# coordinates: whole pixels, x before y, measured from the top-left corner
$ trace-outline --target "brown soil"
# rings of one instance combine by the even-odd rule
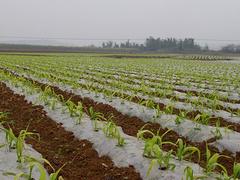
[[[23,129],[26,129],[29,124],[28,131],[39,133],[41,138],[40,141],[30,138],[25,141],[32,145],[34,149],[43,155],[43,157],[49,160],[55,169],[60,168],[63,164],[67,164],[60,173],[66,180],[93,179],[104,179],[108,180],[117,179],[134,179],[136,180],[141,179],[139,174],[135,171],[134,167],[130,166],[125,168],[120,168],[116,167],[110,158],[106,156],[100,157],[95,149],[93,148],[92,143],[86,140],[80,140],[75,138],[72,132],[67,131],[59,124],[47,116],[42,106],[36,106],[24,100],[24,96],[17,95],[4,84],[0,82],[0,112],[9,112],[8,120],[12,122],[10,125],[16,135]],[[51,170],[46,164],[45,166],[50,174]]]

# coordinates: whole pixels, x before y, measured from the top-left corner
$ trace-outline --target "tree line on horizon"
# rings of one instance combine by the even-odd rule
[[[175,51],[200,51],[204,50],[205,51],[209,51],[208,46],[202,47],[200,45],[196,44],[194,39],[192,38],[179,39],[173,38],[165,38],[167,39],[155,38],[150,36],[150,37],[146,39],[144,43],[140,43],[130,42],[130,40],[128,40],[125,42],[117,43],[112,41],[104,42],[102,44],[102,48],[133,48],[142,50],[147,51],[156,51],[160,50]]]

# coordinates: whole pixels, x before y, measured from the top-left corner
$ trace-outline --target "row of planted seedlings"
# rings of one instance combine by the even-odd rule
[[[222,102],[218,100],[219,94],[215,93],[211,93],[211,99],[213,100],[208,100],[207,98],[203,97],[194,97],[192,93],[188,92],[184,97],[184,99],[182,95],[181,96],[177,95],[174,96],[172,91],[171,90],[167,90],[156,88],[158,90],[149,90],[148,86],[147,86],[143,83],[139,86],[135,87],[131,87],[130,84],[121,83],[117,83],[120,81],[112,81],[112,82],[101,80],[101,78],[90,77],[90,78],[86,80],[91,80],[99,82],[99,80],[101,84],[106,83],[106,85],[116,86],[118,88],[123,88],[134,91],[135,92],[140,92],[158,97],[165,98],[163,97],[168,98],[183,102],[193,103],[195,105],[201,104],[206,106],[214,110],[218,109],[227,111],[231,113],[236,112],[236,114],[239,114],[239,111],[234,104],[229,103],[228,107],[223,107],[223,102]],[[77,82],[78,75],[71,73],[62,73],[62,75],[76,79]],[[50,76],[52,76],[52,74],[47,74],[37,73],[43,78]],[[33,70],[28,70],[28,72],[35,73]],[[24,73],[26,71],[20,71]],[[59,75],[61,74],[59,73],[55,73]],[[160,87],[162,86],[158,86],[156,87]]]
[[[123,82],[119,84],[127,86],[130,88],[134,89],[135,88],[142,89],[143,92],[147,91],[148,92],[149,91],[156,96],[161,97],[173,98],[178,101],[187,102],[191,101],[195,102],[196,100],[200,101],[208,106],[212,107],[212,103],[218,105],[215,107],[219,107],[223,109],[228,109],[224,107],[224,102],[218,100],[220,99],[224,99],[222,95],[218,93],[220,92],[215,91],[208,95],[207,96],[203,94],[202,96],[196,97],[193,95],[197,95],[190,91],[187,91],[187,93],[174,92],[174,91],[171,85],[167,85],[167,87],[169,88],[163,88],[161,87],[166,87],[166,85],[158,84],[157,84],[153,86],[145,85],[147,84],[143,81],[139,82],[134,81],[128,82],[130,81],[125,81],[125,79],[113,78],[107,76],[107,77],[102,76],[98,74],[94,75],[96,76],[90,76],[86,75],[80,76],[78,74],[78,78],[81,78],[100,82],[102,84],[104,83],[109,84],[118,85],[117,81],[118,82]],[[77,74],[71,73],[71,76],[77,78]],[[229,103],[229,107],[234,106],[234,104]],[[132,88],[131,84],[135,84],[134,88],[133,86]],[[228,101],[226,95],[225,101]],[[167,94],[163,92],[168,92]]]
[[[5,142],[0,143],[0,149],[5,149],[5,153],[4,155],[8,157],[8,153],[12,153],[15,152],[16,158],[16,162],[10,162],[12,163],[11,168],[16,164],[15,171],[17,172],[7,171],[5,173],[3,169],[3,177],[12,177],[13,175],[14,180],[19,180],[23,178],[31,180],[29,179],[37,178],[40,180],[47,180],[45,179],[54,180],[63,180],[62,176],[59,176],[60,171],[61,171],[64,166],[63,166],[57,170],[54,169],[54,168],[48,160],[41,157],[40,157],[32,152],[30,152],[35,150],[28,151],[30,147],[29,146],[27,151],[26,148],[25,138],[33,138],[37,140],[37,141],[41,139],[38,133],[30,132],[29,133],[28,128],[20,131],[18,135],[16,136],[13,131],[11,127],[11,122],[7,117],[9,113],[7,112],[0,112],[0,135],[5,134]],[[50,174],[47,172],[43,165],[43,163],[45,163],[52,169],[52,173]]]
[[[174,107],[174,102],[170,103],[166,105],[162,103],[158,103],[151,99],[144,99],[131,94],[122,93],[122,92],[127,89],[122,89],[122,91],[112,90],[106,89],[104,88],[105,86],[101,89],[97,86],[90,85],[86,84],[82,84],[81,88],[85,88],[89,91],[94,91],[103,92],[107,95],[111,97],[112,96],[117,96],[127,100],[133,101],[146,106],[150,108],[156,109],[157,112],[161,110],[164,111],[169,114],[177,114],[178,116],[176,119],[176,123],[179,124],[187,117],[194,120],[195,121],[202,124],[209,125],[209,124],[217,127],[221,127],[230,128],[236,131],[239,131],[239,126],[237,123],[229,122],[220,117],[220,118],[213,117],[213,116],[205,111],[200,112],[199,110],[195,110],[195,111],[190,110],[188,111],[179,109]],[[199,108],[196,109],[203,109],[203,104],[199,103],[194,106]],[[71,85],[73,85],[74,81],[69,80],[64,82],[71,82]],[[218,137],[221,137],[220,131],[215,131],[218,132]],[[231,112],[231,116],[234,116],[233,112]],[[136,90],[134,94],[138,94]],[[217,105],[212,106],[217,108]],[[51,77],[55,77],[52,74]],[[77,87],[77,84],[73,86]],[[44,76],[46,77],[46,73]],[[214,111],[215,109],[212,108]]]
[[[182,71],[183,76],[181,77],[180,75],[180,79],[184,79],[188,78],[188,76],[185,72],[185,75]],[[165,79],[165,75],[169,73],[165,72],[163,74],[161,70],[162,70],[161,68],[160,70],[161,74],[160,79],[161,79],[163,75]],[[215,79],[210,75],[205,78],[210,79],[212,79],[213,82],[216,82],[214,81]],[[138,77],[140,76],[141,78],[141,72],[138,72],[137,70],[136,74],[133,75],[137,75]],[[123,73],[129,75],[129,71],[123,71]],[[145,74],[144,76],[150,75],[149,74],[149,73],[145,73]],[[115,73],[115,69],[112,69],[113,72],[112,73]],[[230,78],[227,80],[231,80],[236,78]],[[150,73],[152,76],[151,77],[153,76],[154,77],[154,74]],[[174,76],[170,74],[170,77],[172,77]],[[235,83],[235,84],[239,86],[238,83]],[[189,78],[191,78],[191,75],[189,75]],[[189,82],[191,82],[191,80],[186,81]],[[234,82],[230,83],[233,84],[234,84]],[[223,78],[227,76],[225,74],[225,76]],[[199,77],[194,78],[196,79]],[[110,69],[106,70],[109,71],[109,70]],[[200,73],[199,71],[198,75]],[[177,78],[179,76],[178,74]],[[222,82],[222,80],[220,81],[221,82]],[[206,83],[205,81],[204,84]],[[154,68],[156,68],[155,66]],[[112,72],[108,72],[110,73]],[[152,78],[154,79],[156,78]],[[179,80],[178,78],[177,80]],[[222,83],[220,83],[222,84],[224,83]],[[189,69],[189,66],[188,67]],[[158,70],[159,72],[159,69]]]
[[[213,86],[215,90],[214,90],[210,93],[206,91],[206,92],[191,91],[197,95],[199,95],[203,94],[205,96],[209,96],[210,99],[212,96],[211,94],[219,92],[217,91],[222,91],[223,89],[227,89],[226,90],[230,96],[231,92],[230,85],[226,85],[225,83],[221,82],[220,83],[221,85],[222,86],[217,88],[216,85]],[[161,86],[163,87],[169,87],[167,86],[166,86],[166,82],[167,83],[173,84],[170,86],[173,90],[174,86],[172,86],[177,84],[172,80],[165,81],[166,77],[164,76],[163,76],[158,80],[156,80],[156,78],[151,79],[157,82],[155,83],[158,83],[165,84],[165,86]],[[179,84],[183,84],[180,82],[183,81],[185,82],[187,86],[191,86],[193,84],[188,82],[190,81],[186,80],[185,79],[187,78],[183,78],[181,79],[176,81],[178,85]],[[141,75],[136,76],[134,75],[132,80],[134,80],[137,84],[136,79],[144,80],[142,79],[146,80],[146,78],[145,76],[139,76]],[[220,97],[224,100],[226,101],[227,99],[227,94],[219,96]],[[119,75],[121,75],[128,78],[128,80],[130,76],[129,74],[125,72],[125,73]],[[199,88],[200,88],[201,84],[200,83],[196,83],[196,87]],[[100,70],[101,74],[103,75],[108,76],[106,75],[105,74],[109,72],[107,71],[105,71],[104,74],[102,74],[102,70]],[[238,80],[233,84],[237,84],[239,86]],[[71,69],[71,71],[74,71],[74,69]],[[152,84],[152,86],[155,86],[155,84]],[[93,72],[87,72],[90,73],[95,73]],[[182,89],[180,88],[179,90],[181,91]],[[235,102],[233,99],[232,102]],[[102,76],[99,74],[98,74],[98,75]],[[151,81],[148,82],[151,83]],[[114,73],[117,74],[119,73]],[[77,71],[79,71],[78,69]],[[209,77],[208,79],[210,79]],[[144,81],[146,82],[148,81]]]
[[[220,83],[223,84],[225,83]],[[238,82],[237,84],[239,84]],[[188,82],[188,84],[189,84],[189,83]],[[228,87],[229,87],[229,86],[228,85]]]
[[[138,84],[142,90],[148,88],[152,90],[150,91],[159,97],[163,97],[167,96],[167,98],[173,98],[176,100],[186,102],[192,101],[193,103],[197,101],[200,101],[208,106],[212,107],[212,103],[218,105],[215,107],[218,107],[222,109],[228,110],[234,109],[234,104],[229,103],[227,103],[227,107],[225,107],[224,102],[218,100],[221,99],[225,99],[225,101],[229,101],[227,97],[228,96],[223,96],[223,95],[216,91],[212,92],[212,93],[207,95],[206,97],[203,93],[203,95],[199,97],[195,97],[195,96],[194,92],[188,91],[186,92],[188,93],[182,93],[173,91],[173,89],[171,85],[167,85],[168,88],[166,88],[166,85],[157,84],[154,86],[146,86],[145,82],[144,81],[138,82],[135,81],[131,82],[126,82],[126,85],[130,85],[132,83]],[[79,73],[73,73],[60,71],[56,71],[53,73],[58,74],[62,74],[70,77],[74,77],[78,78],[82,77],[86,77],[86,75],[83,75],[79,76]],[[96,76],[98,77],[98,81],[105,78],[109,80],[110,82],[111,77],[105,77],[98,74],[97,75],[92,79],[96,79]],[[45,68],[41,69],[47,71],[49,71]],[[234,103],[237,101],[233,100]],[[123,84],[124,82],[126,80],[123,80]],[[168,92],[167,94],[163,92]],[[119,82],[119,79],[116,80]],[[30,71],[29,68],[28,71]],[[116,85],[115,81],[114,82]],[[157,92],[162,92],[160,93]]]
[[[141,73],[137,74],[132,74],[126,71],[121,73],[117,72],[113,69],[111,73],[108,69],[104,71],[104,70],[99,68],[98,72],[102,72],[105,76],[110,75],[115,75],[124,76],[128,78],[140,79],[141,80],[143,79],[150,82],[151,83],[155,82],[156,83],[162,82],[169,83],[176,85],[180,85],[185,86],[189,88],[194,87],[205,89],[210,89],[231,93],[231,91],[235,89],[235,90],[239,89],[239,81],[240,80],[236,79],[232,82],[231,83],[222,81],[218,82],[215,82],[215,79],[209,77],[205,77],[211,80],[206,81],[198,81],[197,78],[193,80],[189,80],[186,76],[186,75],[182,77],[175,76],[171,74],[169,75],[165,75],[169,73],[164,72],[158,77],[154,77],[154,75],[150,77],[149,78],[149,74],[141,75]],[[72,68],[68,70],[75,71],[79,71],[79,67],[78,69],[74,68]],[[209,84],[209,81],[212,82],[209,86],[206,86],[206,84]],[[91,70],[96,71],[96,67]],[[230,86],[234,85],[234,89]]]
[[[185,93],[189,92],[193,94],[193,95],[207,97],[211,99],[217,98],[223,101],[230,102],[238,102],[238,100],[236,99],[232,99],[231,95],[234,93],[235,95],[237,90],[238,91],[240,90],[239,89],[232,91],[231,86],[225,85],[222,82],[220,87],[213,86],[213,88],[205,87],[205,85],[204,84],[196,83],[192,89],[191,86],[193,85],[186,80],[184,79],[178,80],[176,84],[174,81],[171,80],[167,81],[162,79],[165,77],[161,77],[161,79],[155,80],[148,80],[147,81],[145,77],[137,76],[137,75],[132,77],[131,79],[128,74],[114,75],[108,75],[102,74],[102,72],[96,74],[96,73],[92,72],[88,72],[88,74],[95,75],[106,78],[110,78],[124,81],[127,83],[131,83],[140,84],[143,82],[149,86],[153,88],[160,87],[165,89],[174,90],[180,92],[185,92]],[[184,83],[181,82],[188,83],[184,86],[177,86],[175,85],[180,85]],[[239,81],[237,81],[237,85],[239,86]],[[228,98],[230,97],[231,99]]]
[[[218,70],[222,68],[228,70],[229,68],[226,69],[226,65],[221,63],[221,64],[220,68],[218,66],[220,65],[210,64],[202,64],[204,65],[200,64],[201,66],[198,67],[201,68],[197,71],[198,77],[202,75],[203,74],[199,74],[199,72],[203,72],[203,70],[212,75],[216,75],[218,72],[222,72],[220,71],[216,71]],[[65,59],[61,59],[60,63],[63,62],[64,62],[64,65],[69,64],[73,64],[78,65],[79,63],[81,67],[82,65],[81,58],[85,61],[85,62],[89,60],[87,59],[82,57],[76,60],[71,61],[71,59],[69,59],[66,61],[63,60]],[[174,61],[174,63],[171,63],[171,61],[167,63],[165,62],[167,61],[163,61],[163,64],[162,61],[157,61],[158,65],[160,62],[160,67],[164,66],[164,68],[162,68],[159,70],[166,69],[165,65],[166,66],[168,67],[168,64],[173,65],[173,67],[175,67],[177,62],[178,61]],[[236,69],[231,69],[231,73],[234,72],[238,72],[238,70],[236,66],[234,65],[233,67]],[[101,63],[97,62],[98,65],[101,65],[105,66],[109,65],[101,61]],[[186,61],[186,63],[185,64],[188,65],[188,68],[191,67],[191,63],[192,62]],[[195,62],[192,63],[195,70],[196,68],[196,62]],[[130,71],[132,70],[131,66],[126,70]],[[96,59],[96,58],[92,60],[94,61],[90,61],[89,63],[93,63]],[[227,78],[226,74],[225,76],[224,76],[219,79],[226,78]],[[189,73],[189,78],[190,78],[192,74]],[[149,61],[147,61],[149,65],[150,64],[151,65],[153,63],[149,63]],[[41,57],[40,62],[42,62],[43,58],[42,59]],[[156,65],[155,63],[153,67],[156,67]],[[113,65],[119,64],[118,62]],[[138,75],[139,73],[139,71],[135,71],[137,72]],[[178,69],[174,68],[174,71]],[[180,69],[180,70],[184,71],[184,69]],[[209,67],[207,66],[211,65],[211,67]],[[138,67],[141,68],[142,68],[142,66]],[[183,63],[181,60],[181,64]],[[186,77],[187,73],[186,75],[183,75]],[[232,75],[235,76],[236,74]],[[13,59],[12,56],[11,59]],[[186,65],[182,66],[184,67]],[[157,71],[158,73],[159,73],[159,71]],[[170,67],[172,68],[171,65]],[[150,69],[153,70],[155,69]],[[102,58],[101,60],[103,60]],[[146,65],[145,63],[144,65]],[[205,67],[203,68],[201,67]],[[161,72],[160,70],[160,74]],[[182,71],[181,73],[183,73]],[[230,78],[229,80],[231,80]],[[81,62],[78,62],[79,61]],[[96,62],[95,63],[96,65]],[[127,65],[128,67],[128,64]],[[111,68],[111,65],[110,66]],[[206,69],[207,68],[207,71]],[[147,70],[146,71],[147,73]]]
[[[176,57],[182,59],[198,60],[229,60],[232,58],[228,57],[219,56],[209,55],[185,55],[181,56]]]
[[[205,150],[202,150],[203,148],[201,148],[201,151],[200,150],[198,151],[195,148],[192,148],[195,149],[193,152],[191,151],[192,153],[189,154],[195,154],[195,152],[199,152],[199,154],[201,154],[201,156],[200,159],[202,160],[200,161],[200,165],[203,160],[205,162],[203,163],[204,165],[203,166],[205,166],[207,159],[209,159],[209,157],[206,157],[206,158],[203,156],[202,155],[209,156],[209,153],[207,153],[208,152],[208,148],[205,149]],[[145,132],[145,133],[150,133],[151,134],[150,131],[147,131],[144,128],[143,131],[141,129],[140,132],[138,133],[138,137],[141,137],[141,139],[143,134],[145,134],[143,132]],[[155,136],[152,136],[152,138],[149,139],[144,139],[147,140],[146,142],[150,142],[148,140],[151,140],[154,141],[154,139],[159,139],[159,137],[158,137],[159,135],[156,135],[156,137]],[[178,146],[178,149],[180,148],[180,146],[182,146],[182,145],[179,145],[182,144],[182,141],[181,140],[177,140],[178,143],[177,144],[179,144]],[[187,142],[187,140],[184,140],[184,145],[186,147],[188,146],[185,143],[188,143],[188,145],[192,143]],[[176,153],[178,150],[175,149],[175,148],[172,149],[174,151],[171,153],[176,154]],[[217,159],[217,162],[219,159],[221,159],[221,156],[218,157]],[[163,137],[165,137],[168,138],[168,136],[162,136],[162,138],[161,139],[163,139]],[[167,143],[166,144],[176,143],[176,141],[175,142]],[[148,148],[147,148],[147,146],[145,146],[146,150],[147,151]],[[165,143],[161,144],[164,145]],[[213,155],[216,156],[216,154]],[[196,155],[195,155],[195,158],[196,158]],[[217,164],[214,164],[218,166]],[[151,169],[151,166],[150,166],[150,169]],[[223,175],[226,176],[226,174]],[[73,106],[72,104],[71,106]],[[157,136],[158,138],[156,138]],[[174,145],[172,145],[174,147]],[[152,143],[149,143],[152,144]],[[208,155],[205,154],[208,154]],[[153,138],[153,137],[155,137]],[[158,140],[157,141],[158,142]],[[212,152],[212,150],[211,151]],[[203,152],[203,151],[205,151]],[[219,154],[217,153],[219,155]],[[198,157],[198,155],[197,156]],[[210,155],[210,156],[212,156]],[[228,170],[230,170],[228,169]],[[70,103],[71,104],[71,103]],[[76,108],[77,109],[77,108]],[[81,109],[81,108],[80,109]],[[84,108],[83,108],[84,109]],[[166,132],[166,131],[165,131]],[[142,132],[142,133],[141,132]],[[163,134],[164,134],[164,133]],[[153,135],[153,134],[152,134]],[[151,136],[150,136],[151,137]],[[151,141],[150,141],[151,142]],[[199,146],[200,147],[200,146]],[[164,148],[164,147],[163,148]],[[175,150],[174,149],[175,149]],[[179,150],[180,151],[180,150]],[[187,151],[186,151],[187,152]],[[199,151],[200,151],[200,152]],[[146,152],[145,152],[146,153]],[[198,153],[197,153],[198,154]],[[211,153],[210,153],[211,154]],[[232,157],[233,158],[233,157]],[[191,158],[190,158],[191,159]],[[198,158],[197,158],[198,159]],[[156,160],[155,160],[156,161]],[[198,160],[197,160],[198,161]],[[210,168],[211,169],[211,168]],[[215,168],[214,168],[215,169]],[[223,168],[224,169],[224,168]],[[212,169],[213,170],[213,169]],[[186,170],[187,171],[187,170]],[[208,171],[208,170],[207,170]]]
[[[94,71],[97,69],[91,69],[91,70],[87,72],[91,74],[99,73],[96,75],[106,77],[111,77],[112,75],[119,76],[117,75],[128,78],[129,80],[134,80],[138,79],[143,80],[148,80],[145,76],[141,76],[140,74],[137,76],[135,76],[134,74],[133,79],[129,78],[131,77],[131,74],[126,73],[128,72],[122,73],[120,74],[115,72],[111,73],[107,70],[103,72],[103,70],[102,69],[97,72]],[[192,85],[192,82],[190,85],[188,80],[185,80],[185,78],[174,80],[165,80],[166,78],[167,77],[163,76],[159,79],[158,79],[157,83],[161,83],[165,82],[166,83],[164,84],[169,83],[176,85],[179,85],[184,84],[181,81],[185,82],[187,86]],[[224,89],[224,87],[228,87],[228,89],[230,92],[229,85],[224,85],[223,81],[222,83],[221,81],[221,86],[216,89],[216,85],[214,85],[214,89],[216,90],[220,90],[220,91]],[[82,73],[82,70],[78,68],[78,69],[65,68],[68,70],[75,71],[78,73]],[[200,83],[196,83],[196,87],[201,88],[201,84]],[[152,80],[156,80],[156,78],[152,78]],[[239,87],[239,83],[237,83],[238,85]],[[152,82],[150,81],[149,81],[150,83]]]

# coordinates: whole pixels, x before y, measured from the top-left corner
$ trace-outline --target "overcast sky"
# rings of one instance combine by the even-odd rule
[[[191,37],[199,39],[240,40],[240,0],[0,0],[0,40],[3,40],[3,36],[12,36],[62,38],[111,39],[124,39],[128,38],[133,39],[145,38],[149,36],[160,37],[174,37],[178,38]]]

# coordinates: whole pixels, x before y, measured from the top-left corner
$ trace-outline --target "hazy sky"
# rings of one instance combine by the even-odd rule
[[[178,38],[189,37],[193,37],[199,39],[221,39],[240,40],[240,0],[0,0],[0,40],[5,36],[49,37],[54,38],[62,37],[65,38],[90,38],[107,39],[144,38],[151,35],[155,37],[174,37]]]

